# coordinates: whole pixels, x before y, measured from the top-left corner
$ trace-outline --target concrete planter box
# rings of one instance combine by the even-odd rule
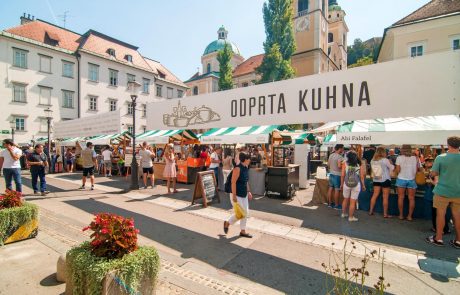
[[[109,260],[93,256],[88,247],[88,242],[67,252],[65,265],[66,265],[65,277],[66,285],[65,294],[80,294],[84,295],[103,294],[111,295],[132,294],[155,294],[154,292],[160,266],[160,260],[155,248],[151,247],[141,247],[134,252],[126,255],[122,258]],[[133,283],[132,277],[136,278]]]
[[[0,245],[11,243],[27,239],[36,237],[38,232],[38,206],[24,201],[23,206],[4,209],[0,209]]]

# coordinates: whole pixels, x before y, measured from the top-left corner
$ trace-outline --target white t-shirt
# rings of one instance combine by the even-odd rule
[[[396,165],[399,165],[401,169],[398,175],[398,178],[404,180],[414,180],[416,175],[417,169],[419,166],[418,159],[414,156],[406,157],[408,156],[398,156],[396,160]]]
[[[214,168],[218,168],[219,167],[219,163],[213,163],[212,160],[219,160],[219,157],[217,153],[215,152],[214,151],[211,155],[211,163],[209,167],[210,169]]]
[[[141,162],[142,168],[151,168],[153,165],[152,158],[151,158],[153,154],[150,150],[141,150],[140,149],[139,154],[141,158]]]
[[[4,159],[3,168],[21,168],[20,162],[19,159],[15,161],[14,161],[9,152],[6,148],[5,150],[4,150],[0,153],[0,157],[3,157]],[[14,155],[21,156],[23,151],[16,147],[14,147],[12,152],[13,152]]]
[[[111,159],[112,152],[109,150],[105,150],[102,152],[103,158],[103,160],[106,161],[110,161]]]

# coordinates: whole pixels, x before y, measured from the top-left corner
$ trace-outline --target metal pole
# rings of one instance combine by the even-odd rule
[[[131,95],[133,112],[133,130],[132,134],[133,142],[133,156],[131,166],[131,190],[137,190],[139,189],[138,176],[138,164],[136,158],[135,152],[136,146],[136,118],[135,113],[136,115],[136,102],[137,96],[135,95]]]
[[[14,139],[15,135],[15,131],[13,127],[11,130],[12,134],[12,141],[15,142],[15,137]]]
[[[47,128],[48,146],[48,161],[49,165],[48,168],[48,172],[52,171],[51,168],[51,144],[50,131],[51,119],[49,116],[47,119]]]

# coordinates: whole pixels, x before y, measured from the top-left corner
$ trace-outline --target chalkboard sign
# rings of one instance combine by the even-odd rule
[[[217,186],[217,182],[215,176],[214,171],[207,171],[203,172],[198,172],[196,178],[194,192],[192,200],[192,206],[196,200],[202,198],[203,198],[203,206],[207,208],[207,203],[212,201],[217,198],[217,199],[220,204],[220,198],[218,192]]]
[[[125,167],[131,167],[133,156],[132,154],[126,154],[125,157],[125,164],[124,162]],[[140,156],[138,155],[136,155],[136,159],[138,163],[138,166],[140,166]]]

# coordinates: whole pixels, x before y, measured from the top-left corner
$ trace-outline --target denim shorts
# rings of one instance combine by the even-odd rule
[[[396,182],[396,186],[399,187],[404,188],[415,189],[417,188],[417,184],[416,184],[415,180],[405,180],[397,178]]]
[[[331,187],[337,190],[339,190],[341,185],[341,176],[330,174],[329,177],[329,187]]]

